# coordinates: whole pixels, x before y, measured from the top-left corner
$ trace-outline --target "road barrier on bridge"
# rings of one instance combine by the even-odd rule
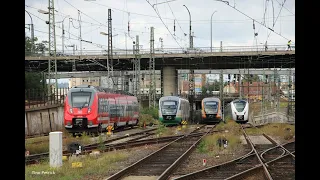
[[[264,45],[260,45],[256,46],[226,46],[222,47],[222,52],[220,48],[221,47],[212,48],[212,52],[210,47],[200,47],[192,49],[187,48],[181,49],[183,48],[173,48],[155,49],[155,54],[197,54],[210,53],[233,52],[268,52],[275,52],[279,51],[279,52],[288,50],[287,49],[287,45],[269,45],[267,46],[267,50]],[[107,53],[103,50],[82,50],[82,54],[81,55],[80,50],[76,51],[70,50],[65,50],[65,54],[59,53],[57,53],[57,56],[71,56],[88,55],[107,56]],[[115,58],[117,55],[128,55],[132,56],[133,54],[133,50],[131,49],[113,49],[113,53]],[[34,56],[38,57],[45,56],[49,56],[49,52],[32,53],[29,51],[25,51],[25,56]],[[150,50],[148,49],[140,49],[139,52],[141,55],[144,54],[150,54]],[[295,50],[295,46],[290,46],[293,51]]]

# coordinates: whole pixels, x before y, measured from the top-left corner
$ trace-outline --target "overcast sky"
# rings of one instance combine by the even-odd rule
[[[130,36],[135,40],[136,35],[139,35],[141,48],[150,49],[150,28],[152,25],[155,29],[155,48],[160,48],[160,42],[159,38],[163,38],[163,48],[187,48],[189,45],[189,15],[187,10],[183,5],[187,6],[191,13],[192,29],[194,33],[194,47],[210,47],[210,18],[213,12],[218,11],[213,15],[212,22],[212,31],[213,47],[220,47],[220,41],[223,41],[223,46],[251,46],[262,43],[268,42],[269,45],[286,45],[288,38],[295,42],[295,0],[286,0],[282,8],[283,0],[233,0],[228,3],[237,9],[243,13],[256,20],[255,25],[255,30],[258,34],[257,39],[254,38],[253,21],[233,8],[222,2],[211,0],[149,0],[150,5],[146,0],[98,0],[94,1],[90,0],[55,0],[56,22],[62,21],[65,16],[70,15],[64,20],[65,38],[65,46],[74,44],[80,49],[79,34],[78,10],[80,10],[82,39],[93,42],[95,44],[82,42],[82,47],[84,50],[96,50],[100,51],[107,48],[107,36],[101,35],[100,32],[107,32],[108,7],[112,9],[112,15],[113,43],[114,48],[126,49],[125,33],[128,33],[128,21],[130,21]],[[35,31],[35,36],[41,41],[48,41],[48,25],[44,22],[48,19],[48,15],[39,13],[38,8],[47,11],[48,4],[48,0],[25,0],[25,9],[30,12],[32,17]],[[56,36],[57,50],[61,52],[62,44],[61,33],[62,35],[61,23],[57,23],[56,28]],[[159,4],[154,6],[163,21],[162,22],[155,11],[150,4],[165,2],[170,2]],[[132,40],[129,36],[127,39],[127,48],[132,49]],[[25,12],[25,23],[30,24],[30,17]],[[265,27],[260,25],[259,22],[274,30],[276,33],[272,32]],[[25,29],[26,35],[30,37],[30,31]],[[174,33],[174,19],[176,19],[176,27]],[[102,48],[93,44],[103,45]],[[66,50],[73,51],[69,46]],[[72,22],[68,19],[73,17]]]

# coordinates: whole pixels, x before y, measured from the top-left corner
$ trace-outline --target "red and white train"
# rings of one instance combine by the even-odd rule
[[[106,130],[107,126],[111,126],[115,129],[119,127],[132,126],[137,125],[139,121],[139,108],[137,98],[131,94],[123,92],[113,92],[112,90],[99,87],[95,87],[90,85],[82,85],[73,87],[68,91],[67,96],[65,101],[64,112],[64,124],[67,131],[74,134],[84,132],[91,132],[98,133]]]

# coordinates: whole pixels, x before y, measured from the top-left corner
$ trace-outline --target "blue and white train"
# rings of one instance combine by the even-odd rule
[[[159,100],[159,121],[166,125],[177,125],[182,123],[182,121],[186,121],[188,122],[190,118],[190,108],[189,101],[183,98],[181,98],[177,96],[164,96],[166,97],[161,97]]]

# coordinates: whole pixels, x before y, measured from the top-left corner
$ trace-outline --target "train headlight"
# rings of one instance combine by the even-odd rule
[[[88,123],[91,127],[92,124],[92,121],[88,121]]]
[[[73,112],[72,108],[69,109],[70,113],[74,113]]]
[[[71,124],[70,120],[69,122],[68,120],[67,125],[70,126]]]

